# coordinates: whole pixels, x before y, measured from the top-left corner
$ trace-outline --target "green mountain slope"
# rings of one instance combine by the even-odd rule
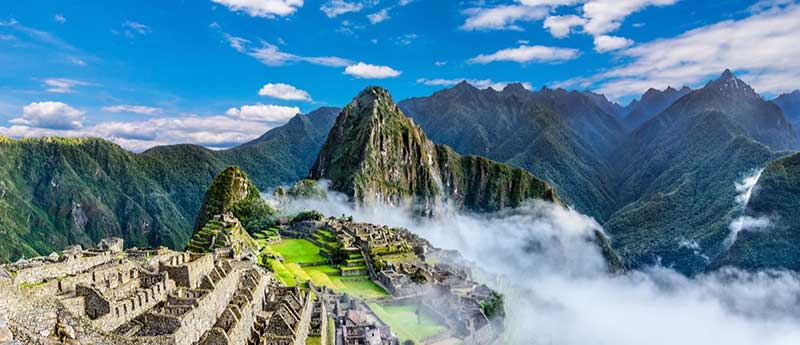
[[[616,155],[615,169],[620,173],[619,202],[620,208],[604,226],[612,236],[614,245],[630,266],[661,262],[688,273],[700,272],[726,250],[723,243],[729,231],[728,224],[737,216],[734,211],[737,192],[734,184],[778,155],[767,146],[786,147],[793,145],[794,137],[782,114],[754,93],[750,87],[727,71],[718,80],[710,82],[706,87],[682,97],[662,113],[635,130]]]
[[[800,153],[769,162],[755,187],[754,192],[746,207],[747,215],[754,218],[765,217],[769,219],[771,223],[767,228],[740,232],[737,239],[726,253],[712,264],[716,267],[731,265],[753,269],[770,268],[784,268],[794,270],[800,270],[800,216],[798,212],[800,208]]]
[[[414,98],[400,102],[401,109],[418,123],[425,132],[436,142],[453,147],[458,153],[479,155],[525,169],[549,182],[557,190],[564,201],[580,211],[603,221],[613,212],[614,198],[613,183],[611,171],[602,154],[589,141],[593,135],[609,135],[615,138],[622,135],[619,126],[611,116],[602,112],[591,99],[581,94],[546,89],[536,93],[531,92],[518,85],[510,85],[500,93],[491,89],[479,90],[468,84],[463,83],[453,88],[437,92],[428,97]],[[575,130],[579,128],[605,128],[603,134],[581,135]],[[583,114],[564,115],[552,109],[569,112],[574,110]],[[586,125],[572,127],[568,120],[574,123],[586,121]],[[582,101],[567,107],[572,99],[578,99]],[[610,140],[598,140],[611,146]]]
[[[308,175],[313,179],[326,179],[331,181],[331,188],[353,197],[356,202],[368,204],[385,203],[392,205],[420,205],[428,211],[437,204],[446,201],[454,202],[461,207],[474,210],[489,211],[507,207],[513,207],[530,198],[556,199],[554,191],[547,183],[536,178],[524,170],[510,167],[478,157],[462,157],[448,147],[433,144],[416,124],[402,113],[386,90],[378,87],[368,87],[343,109],[320,152],[316,162]]]
[[[120,236],[131,246],[147,246],[164,245],[174,248],[181,248],[189,238],[205,192],[214,177],[230,165],[240,165],[252,178],[256,186],[264,190],[301,179],[306,175],[338,112],[337,108],[321,108],[307,115],[298,115],[285,125],[272,130],[256,140],[229,150],[214,151],[193,145],[177,145],[157,147],[138,154],[133,154],[108,141],[97,139],[57,139],[51,138],[14,140],[3,138],[0,142],[0,252],[0,261],[48,254],[69,244],[92,245],[106,236]]]

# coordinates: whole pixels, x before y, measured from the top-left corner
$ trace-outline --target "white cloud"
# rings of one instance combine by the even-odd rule
[[[83,112],[57,102],[42,102],[42,106],[32,102],[33,107],[28,109],[28,118],[16,119],[10,122],[14,125],[7,127],[0,127],[0,135],[17,138],[26,137],[58,136],[63,137],[98,137],[110,140],[132,151],[140,151],[159,145],[186,143],[198,144],[211,148],[222,148],[234,146],[258,137],[267,131],[281,124],[299,112],[299,108],[263,105],[247,106],[229,109],[226,115],[201,116],[188,114],[172,117],[159,117],[138,121],[113,121],[101,122],[91,126],[82,126]],[[66,121],[67,117],[73,121]]]
[[[376,24],[384,21],[390,18],[389,13],[389,8],[385,8],[383,9],[382,9],[377,12],[367,15],[368,20],[373,24]]]
[[[74,129],[82,127],[85,112],[74,108],[62,102],[57,102],[47,101],[45,102],[33,102],[23,107],[23,111],[21,117],[10,120],[11,123],[33,127],[53,129]]]
[[[481,54],[469,60],[472,63],[486,64],[501,61],[510,61],[520,63],[528,63],[532,62],[547,63],[556,63],[574,59],[579,56],[579,51],[575,49],[543,46],[531,46],[521,45],[521,47],[504,49],[488,55]]]
[[[285,122],[301,112],[298,107],[291,107],[275,105],[255,104],[257,105],[244,105],[238,108],[231,108],[227,110],[225,114],[233,118],[235,118],[249,121],[268,122]]]
[[[79,86],[85,86],[94,85],[91,83],[72,79],[62,78],[49,78],[44,80],[44,84],[46,85],[48,92],[55,93],[71,93],[75,92],[74,87]]]
[[[623,20],[631,14],[649,6],[667,6],[675,3],[679,0],[592,0],[583,5],[583,15],[588,21],[584,26],[584,31],[594,35],[602,35],[614,31],[620,27]]]
[[[227,33],[223,33],[229,45],[237,51],[241,53],[245,52],[247,46],[250,42],[249,40],[239,37],[234,36]]]
[[[279,99],[286,100],[307,101],[311,101],[311,96],[305,90],[299,89],[291,85],[282,83],[267,83],[259,90],[258,94],[262,96],[267,96]]]
[[[364,8],[364,4],[360,2],[350,2],[343,0],[332,0],[324,4],[319,9],[326,14],[329,18],[333,18],[339,15],[352,12],[359,12]]]
[[[509,84],[516,83],[520,83],[525,89],[532,90],[533,88],[532,84],[528,82],[498,82],[488,79],[478,79],[462,78],[444,79],[440,78],[432,79],[421,78],[417,79],[417,83],[430,86],[452,86],[464,81],[479,89],[491,88],[497,91],[501,91]]]
[[[54,14],[53,20],[58,23],[62,24],[66,22],[66,19],[64,15],[62,14],[56,14],[55,16]]]
[[[103,111],[115,113],[133,113],[145,115],[157,115],[163,113],[163,109],[155,107],[146,106],[138,105],[126,105],[121,105],[107,106],[102,108]]]
[[[613,36],[605,35],[599,35],[601,36],[596,36],[594,40],[595,50],[601,53],[620,49],[625,48],[633,44],[632,40],[622,37]]]
[[[528,21],[539,20],[545,17],[549,12],[549,8],[541,6],[505,5],[496,7],[484,8],[471,8],[464,11],[467,17],[464,23],[460,28],[463,30],[522,30],[515,23],[519,21]]]
[[[131,37],[136,34],[141,35],[145,35],[149,34],[151,30],[150,27],[144,24],[132,21],[127,21],[122,24],[126,36]]]
[[[445,61],[435,61],[434,64],[435,66],[440,67],[447,65],[447,62]]]
[[[287,16],[292,14],[297,11],[297,9],[303,6],[304,0],[211,0],[215,3],[223,5],[236,12],[243,12],[253,17],[258,17],[273,18],[277,16]]]
[[[301,56],[281,51],[277,46],[267,43],[263,43],[261,47],[251,49],[246,53],[256,58],[264,64],[271,66],[278,66],[293,62],[303,62],[332,67],[344,67],[350,65],[352,62],[346,59],[331,56],[325,57],[311,57]]]
[[[773,94],[790,91],[797,88],[800,75],[800,43],[800,5],[793,5],[781,9],[755,14],[740,20],[729,20],[691,30],[676,37],[657,40],[621,50],[618,54],[622,57],[623,63],[606,71],[592,76],[565,81],[560,86],[580,85],[584,87],[593,87],[596,91],[614,98],[638,94],[650,87],[662,89],[670,85],[683,85],[696,86],[709,79],[717,76],[726,68],[736,70],[745,81],[752,84],[757,91]]]
[[[74,57],[69,57],[68,60],[69,63],[74,65],[81,66],[86,66],[87,64],[85,60],[80,58]]]
[[[563,16],[550,16],[546,18],[543,24],[543,27],[549,30],[552,36],[558,38],[563,38],[570,35],[573,27],[577,27],[586,23],[586,20],[576,15],[565,15]]]
[[[367,64],[363,62],[358,63],[353,65],[347,66],[344,73],[358,78],[367,79],[380,79],[391,78],[399,76],[402,73],[387,66],[382,66]]]

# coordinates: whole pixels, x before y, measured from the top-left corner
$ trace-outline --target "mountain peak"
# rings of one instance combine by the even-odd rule
[[[721,75],[719,79],[720,80],[725,80],[736,79],[735,75],[734,75],[730,69],[725,69]]]
[[[522,83],[509,83],[504,87],[502,91],[505,92],[515,92],[513,93],[519,92],[523,92],[527,91],[527,90]]]
[[[707,89],[715,90],[725,96],[734,98],[738,97],[755,98],[761,98],[750,85],[739,79],[732,73],[730,69],[726,69],[720,76],[718,79],[709,82],[706,86]]]

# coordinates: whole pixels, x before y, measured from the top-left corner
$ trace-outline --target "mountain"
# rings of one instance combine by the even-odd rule
[[[197,252],[208,252],[215,248],[230,246],[240,253],[245,249],[256,251],[258,246],[246,230],[243,224],[252,224],[254,219],[267,219],[275,213],[260,196],[260,191],[238,167],[232,166],[227,168],[213,180],[205,195],[203,203],[196,219],[192,237],[185,250]],[[253,230],[260,230],[267,227],[263,226]]]
[[[792,125],[799,137],[800,135],[800,90],[796,90],[787,94],[783,94],[773,100],[773,102],[779,106],[788,120]]]
[[[739,233],[737,238],[730,248],[714,265],[718,267],[730,265],[752,269],[773,268],[784,268],[792,270],[800,270],[800,216],[796,210],[800,210],[800,154],[795,154],[772,161],[766,166],[754,188],[752,196],[746,206],[746,214],[749,219],[768,219],[770,224],[766,227],[756,228],[752,231],[745,230]]]
[[[662,91],[651,88],[641,96],[639,100],[632,101],[623,111],[627,114],[622,122],[628,129],[633,130],[649,120],[667,108],[678,99],[692,91],[689,87],[684,87],[679,90],[669,87]]]
[[[297,115],[285,125],[271,130],[256,140],[228,150],[214,151],[196,145],[176,145],[157,147],[138,154],[133,154],[106,140],[90,138],[82,139],[47,138],[14,140],[6,138],[0,139],[0,229],[0,262],[46,254],[70,244],[80,244],[88,248],[107,236],[122,237],[129,246],[150,246],[163,245],[173,248],[182,247],[190,236],[207,187],[214,177],[230,165],[238,165],[251,176],[255,185],[264,190],[299,180],[306,175],[338,112],[338,108],[322,108],[307,115]]]
[[[610,101],[605,95],[589,91],[585,91],[581,93],[593,101],[595,105],[605,112],[619,118],[623,117],[626,113],[626,108],[615,102]]]
[[[447,201],[470,210],[489,211],[518,206],[524,201],[533,198],[556,200],[555,192],[550,186],[522,169],[514,168],[479,157],[471,156],[462,157],[447,146],[434,144],[414,121],[404,115],[387,90],[379,87],[368,87],[360,93],[340,113],[309,174],[310,179],[330,179],[332,189],[345,193],[357,202],[366,204],[383,203],[394,205],[420,205],[426,213],[439,203]]]
[[[466,83],[462,83],[452,88],[439,91],[428,97],[410,98],[399,103],[400,108],[418,123],[434,142],[450,146],[459,154],[478,155],[526,169],[535,175],[548,181],[557,190],[564,201],[582,212],[603,220],[610,216],[614,202],[610,168],[604,158],[604,154],[577,132],[576,128],[607,128],[603,135],[622,138],[622,130],[611,115],[604,113],[590,100],[580,93],[549,90],[543,90],[539,96],[517,84],[511,84],[499,93],[491,89],[480,90]],[[574,115],[566,116],[552,109],[567,111],[571,108],[580,110],[585,116]],[[585,121],[589,124],[573,128],[570,123]],[[572,98],[584,100],[572,106],[567,105]],[[610,123],[609,127],[603,127],[602,122]]]
[[[708,83],[704,88],[685,95],[661,113],[635,130],[615,155],[614,167],[619,174],[619,209],[604,225],[611,235],[614,245],[630,267],[659,261],[687,273],[694,273],[702,270],[724,252],[723,242],[728,234],[728,224],[736,217],[735,200],[738,193],[734,184],[778,155],[769,148],[786,148],[792,146],[796,140],[789,125],[775,105],[762,100],[748,85],[734,77],[730,71],[726,71],[719,79]]]

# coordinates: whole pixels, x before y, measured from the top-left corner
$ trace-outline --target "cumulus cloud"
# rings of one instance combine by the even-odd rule
[[[367,64],[363,62],[359,62],[359,63],[352,65],[346,67],[344,73],[362,79],[382,79],[391,78],[399,76],[401,72],[387,66],[383,66]]]
[[[226,6],[232,11],[245,13],[250,16],[255,17],[273,18],[277,16],[287,16],[292,14],[302,7],[304,2],[303,0],[211,0],[214,2]]]
[[[335,17],[342,14],[361,11],[365,6],[360,2],[350,2],[343,0],[332,0],[320,6],[320,9],[324,14],[330,18],[334,18]]]
[[[584,31],[594,35],[602,35],[614,31],[620,27],[624,19],[631,14],[650,6],[667,6],[675,3],[679,0],[591,0],[583,5],[583,15],[588,21],[584,26]]]
[[[633,44],[632,40],[622,37],[605,35],[601,35],[594,38],[595,51],[602,53],[605,52],[622,49],[627,47]]]
[[[163,113],[163,109],[155,107],[146,106],[138,105],[124,105],[116,105],[103,107],[102,110],[107,112],[116,113],[133,113],[145,115],[157,115]]]
[[[259,95],[285,100],[311,101],[311,96],[305,90],[299,89],[291,85],[282,83],[267,83],[258,91]]]
[[[522,30],[516,23],[519,21],[526,21],[539,20],[545,18],[549,12],[548,7],[540,6],[506,5],[486,8],[471,8],[464,11],[467,16],[465,21],[460,28],[463,30]]]
[[[516,48],[510,48],[501,50],[494,53],[485,55],[481,54],[469,60],[472,63],[486,64],[501,61],[510,61],[520,63],[529,63],[533,62],[540,63],[555,63],[562,62],[574,59],[579,56],[579,51],[575,49],[544,46],[537,45],[533,46],[522,45]]]
[[[64,78],[49,78],[44,80],[44,83],[47,88],[46,91],[53,93],[71,93],[75,92],[74,87],[79,86],[87,86],[94,85],[91,83],[72,79]]]
[[[35,127],[51,129],[74,129],[82,127],[85,112],[72,107],[62,102],[44,101],[46,102],[33,102],[23,107],[23,111],[21,117],[10,120],[11,124],[26,125],[31,127]]]
[[[368,20],[373,24],[376,24],[384,21],[390,18],[389,12],[389,8],[384,8],[374,13],[367,15]]]
[[[552,15],[547,17],[544,22],[544,28],[549,30],[552,35],[557,38],[563,38],[569,36],[573,31],[572,27],[582,27],[582,32],[595,36],[595,51],[604,52],[623,48],[633,44],[632,40],[606,35],[619,28],[626,17],[647,7],[654,6],[667,6],[675,3],[679,0],[587,0],[581,7],[577,14],[563,15]]]
[[[596,75],[567,81],[561,86],[586,85],[614,98],[638,94],[649,87],[664,88],[670,85],[698,85],[728,68],[738,71],[741,78],[754,86],[757,91],[774,94],[790,91],[797,88],[797,82],[800,78],[800,46],[794,42],[800,42],[800,5],[792,5],[755,14],[739,20],[728,20],[690,30],[676,37],[656,40],[621,50],[618,54],[624,58],[622,64]]]
[[[251,121],[276,122],[283,122],[287,121],[301,112],[298,107],[291,107],[275,105],[255,104],[257,105],[245,105],[238,108],[234,107],[227,110],[225,114],[231,117]]]
[[[417,79],[417,83],[430,86],[452,86],[464,81],[477,88],[482,89],[491,88],[497,91],[501,91],[508,85],[514,83],[521,83],[525,89],[532,90],[533,88],[532,84],[528,82],[498,82],[488,79],[478,79],[462,78],[444,79],[440,78],[432,79],[421,78]]]
[[[543,26],[550,31],[551,35],[557,38],[564,38],[568,36],[572,33],[572,28],[580,26],[586,23],[586,20],[576,15],[565,15],[563,16],[550,16],[545,19]]]
[[[258,104],[231,108],[223,115],[202,116],[194,114],[183,114],[171,116],[151,117],[144,120],[124,121],[105,121],[89,125],[83,124],[85,112],[59,102],[36,102],[24,107],[22,116],[10,121],[11,125],[7,127],[0,126],[0,135],[17,138],[26,137],[58,136],[63,137],[97,137],[110,140],[127,149],[138,152],[159,145],[186,143],[196,144],[211,148],[225,148],[237,145],[258,137],[273,128],[282,124],[300,112],[300,108]],[[162,113],[162,109],[142,106],[120,105],[102,108],[105,111],[118,112],[136,112],[150,115]]]
[[[432,219],[413,218],[407,210],[381,207],[352,207],[341,194],[332,193],[327,201],[313,200],[296,201],[287,207],[288,213],[311,208],[329,215],[352,214],[356,220],[405,227],[423,236],[439,247],[458,250],[477,267],[475,277],[504,294],[506,311],[504,344],[550,344],[571,345],[586,344],[588,340],[599,345],[748,344],[780,345],[793,344],[800,336],[798,308],[800,304],[800,278],[797,273],[789,271],[746,272],[728,268],[690,278],[669,269],[657,266],[620,275],[608,274],[600,252],[591,240],[593,232],[602,228],[594,220],[569,209],[542,202],[534,202],[522,208],[491,214],[475,215],[443,209]]]

